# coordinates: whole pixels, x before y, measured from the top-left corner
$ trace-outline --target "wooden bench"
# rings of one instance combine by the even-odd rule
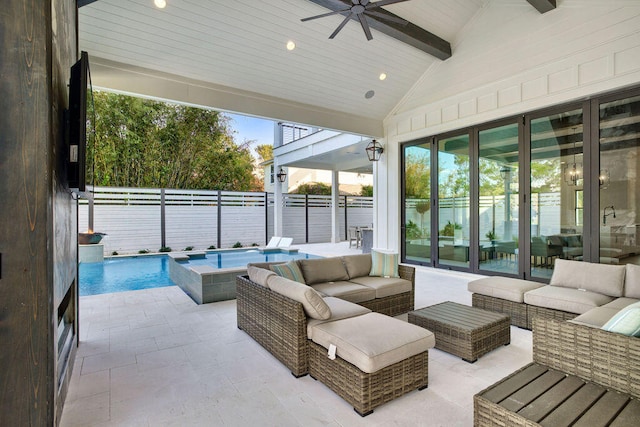
[[[533,332],[534,362],[524,367],[474,396],[474,426],[480,426],[636,426],[640,424],[640,339],[604,331],[599,329],[552,319],[535,318]]]

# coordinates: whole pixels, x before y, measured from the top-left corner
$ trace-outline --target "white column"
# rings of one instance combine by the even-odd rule
[[[282,198],[283,190],[283,185],[286,185],[286,181],[282,183],[276,178],[274,181],[274,236],[283,236],[283,196]],[[280,166],[277,158],[274,158],[274,173],[277,174],[280,168]]]
[[[340,234],[339,207],[339,171],[332,171],[332,195],[331,222],[332,226],[331,241],[333,243],[337,243],[341,241]]]

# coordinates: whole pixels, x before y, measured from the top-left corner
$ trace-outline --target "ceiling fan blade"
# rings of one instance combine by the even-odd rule
[[[350,11],[350,8],[346,8],[341,10],[329,12],[327,13],[314,16],[301,19],[302,23],[303,22],[316,19],[325,17]]]
[[[359,4],[366,7],[367,5],[368,3],[369,5],[369,0],[360,0],[360,3]],[[355,4],[355,1],[354,2]]]
[[[368,23],[364,14],[358,14],[358,18],[361,24],[362,28],[365,33],[367,40],[371,40],[373,39]]]
[[[329,39],[333,39],[339,32],[347,23],[351,18],[353,14],[354,13],[349,13],[349,14],[336,29],[329,37]]]
[[[368,8],[366,9],[374,8],[402,2],[409,1],[407,0],[381,0],[376,2],[370,3],[364,7]]]
[[[409,22],[405,20],[404,19],[393,16],[389,16],[382,13],[370,10],[368,10],[363,13],[368,14],[374,16],[402,25],[405,25]]]

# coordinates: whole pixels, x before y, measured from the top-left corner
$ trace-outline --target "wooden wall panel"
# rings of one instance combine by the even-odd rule
[[[3,0],[0,12],[0,60],[2,75],[0,82],[0,208],[0,252],[2,256],[0,283],[0,402],[0,425],[57,425],[63,399],[57,396],[58,386],[56,367],[56,340],[57,304],[75,276],[76,250],[73,244],[75,237],[75,204],[58,179],[59,160],[62,144],[62,111],[66,105],[67,83],[71,61],[76,55],[75,0]]]

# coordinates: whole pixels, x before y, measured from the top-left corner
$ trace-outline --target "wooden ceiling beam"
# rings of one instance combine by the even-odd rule
[[[532,6],[542,14],[552,10],[556,8],[556,0],[527,0]]]
[[[79,8],[90,4],[98,0],[77,0],[77,7]]]
[[[409,22],[405,25],[400,24],[372,15],[366,15],[367,21],[370,27],[375,29],[406,44],[410,45],[439,59],[446,60],[452,56],[451,46],[450,43],[427,31]],[[332,11],[342,10],[353,5],[352,0],[309,0]],[[376,12],[389,17],[402,20],[404,19],[381,8],[375,8]],[[353,20],[359,22],[357,17],[352,17]]]

